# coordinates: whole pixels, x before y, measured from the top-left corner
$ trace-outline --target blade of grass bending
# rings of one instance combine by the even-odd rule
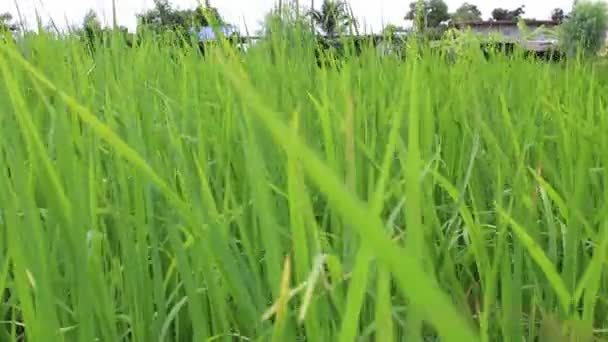
[[[568,220],[569,214],[568,207],[563,199],[553,187],[540,175],[539,175],[537,171],[529,167],[529,171],[531,174],[539,184],[539,185],[555,203],[563,219]]]
[[[359,324],[359,319],[365,296],[368,280],[368,272],[370,263],[373,255],[367,245],[362,245],[357,252],[352,278],[349,285],[346,302],[346,309],[342,321],[339,337],[339,342],[348,342],[356,340],[356,335]]]
[[[368,269],[371,262],[373,254],[364,246],[358,251],[351,285],[348,290],[346,310],[341,329],[340,336],[340,341],[351,341],[355,338],[356,330],[359,325],[360,312],[364,302],[365,292],[368,279]],[[374,192],[371,205],[371,209],[374,215],[379,215],[382,210],[385,192],[385,188],[392,164],[394,159],[392,157],[396,149],[403,114],[399,110],[389,134],[389,140],[383,160],[379,179]],[[388,322],[384,322],[384,326],[392,326],[390,319],[390,292],[386,296],[383,289],[390,288],[390,272],[384,266],[380,266],[378,270],[379,273],[377,281],[378,291],[379,291],[377,300],[379,313],[382,315],[388,313]],[[384,337],[391,335],[387,332]],[[378,333],[381,333],[377,326]]]
[[[605,223],[601,231],[601,239],[593,254],[594,254],[577,287],[573,299],[574,303],[578,303],[583,294],[585,295],[584,301],[583,318],[584,321],[592,326],[596,300],[600,285],[602,270],[602,266],[606,259],[606,251],[608,247],[608,223]]]
[[[447,341],[477,341],[478,337],[469,324],[459,313],[446,294],[441,291],[436,282],[427,274],[415,255],[410,250],[401,248],[384,234],[383,224],[377,216],[371,215],[366,205],[348,191],[339,179],[299,137],[284,134],[290,130],[286,125],[277,120],[278,114],[265,106],[240,68],[238,75],[225,61],[220,59],[223,70],[253,112],[265,127],[288,154],[295,153],[307,162],[302,165],[311,179],[326,195],[329,201],[343,217],[343,218],[363,239],[364,246],[369,246],[380,262],[391,270],[403,294],[409,298],[414,298],[426,310],[426,317],[437,329],[440,335]]]
[[[394,327],[392,319],[391,280],[391,273],[384,267],[378,270],[376,289],[376,309],[375,316],[376,336],[376,340],[382,342],[391,342],[395,340],[394,335]]]
[[[438,183],[456,203],[461,216],[466,225],[467,229],[472,241],[471,242],[474,254],[476,254],[475,261],[479,270],[488,270],[490,265],[489,261],[489,257],[485,248],[482,233],[479,229],[480,227],[476,225],[471,212],[462,200],[463,196],[459,193],[458,189],[451,184],[448,179],[441,175],[435,170],[431,169],[430,172]]]
[[[424,91],[419,92],[419,87],[424,84],[420,82],[418,59],[413,58],[410,83],[412,86],[409,95],[409,105],[407,135],[408,140],[406,150],[404,174],[405,184],[405,195],[407,202],[405,221],[408,237],[405,242],[406,246],[416,257],[418,262],[432,275],[432,264],[428,258],[428,252],[426,246],[425,233],[422,221],[421,199],[422,193],[420,177],[422,161],[420,146],[420,120],[420,98],[426,95]],[[423,317],[417,313],[420,305],[417,298],[411,297],[408,306],[408,314],[406,318],[406,340],[423,340]]]
[[[51,185],[57,197],[66,220],[70,223],[72,207],[61,184],[58,174],[53,167],[49,159],[46,151],[26,106],[24,99],[19,92],[15,91],[15,87],[18,83],[14,79],[7,66],[5,60],[1,62],[2,71],[11,100],[15,109],[14,113],[25,140],[37,156],[41,163],[50,180]]]
[[[284,264],[279,291],[279,299],[277,303],[276,320],[272,337],[272,342],[280,342],[285,340],[285,331],[288,315],[287,316],[290,287],[291,267],[291,262],[288,255],[285,259]]]
[[[314,288],[318,281],[321,274],[323,265],[325,263],[326,255],[321,255],[316,258],[313,269],[308,278],[306,282],[305,292],[303,297],[301,306],[299,311],[298,318],[299,322],[304,322],[308,308],[312,301]]]
[[[530,255],[541,269],[551,284],[559,299],[561,306],[565,313],[569,313],[572,300],[571,294],[570,294],[555,267],[544,253],[541,247],[527,234],[525,229],[521,226],[501,207],[497,207],[497,212],[510,223],[513,231],[528,251]]]
[[[168,314],[165,321],[163,322],[162,327],[160,331],[158,341],[161,342],[166,341],[170,326],[174,321],[181,309],[188,302],[188,298],[189,297],[185,296],[178,301],[171,309]]]
[[[293,252],[294,274],[297,282],[303,282],[308,278],[312,262],[311,259],[311,249],[318,253],[321,249],[314,235],[316,235],[317,226],[310,223],[314,221],[314,213],[310,203],[310,195],[305,183],[304,174],[301,170],[301,166],[302,161],[297,159],[297,156],[291,156],[287,161],[287,189],[288,195],[290,228],[292,233],[292,246]],[[302,315],[299,323],[304,322],[304,328],[308,337],[313,340],[322,339],[320,334],[322,323],[317,319],[309,319],[304,321],[304,315]],[[292,131],[294,135],[299,131],[300,117],[299,113],[295,111],[291,121]],[[318,308],[312,307],[312,317],[317,317]],[[316,265],[312,272],[319,272],[323,266],[322,265]]]
[[[0,201],[3,205],[3,218],[5,231],[1,236],[6,236],[7,240],[11,242],[6,247],[6,257],[11,260],[11,267],[7,267],[7,271],[12,268],[11,276],[12,280],[9,289],[12,295],[19,299],[20,305],[15,307],[15,310],[19,310],[20,322],[28,326],[28,338],[32,338],[37,339],[42,337],[42,332],[40,326],[37,322],[40,317],[36,309],[35,294],[35,288],[28,278],[28,258],[24,250],[25,243],[19,231],[20,224],[18,210],[19,202],[18,195],[12,187],[6,187],[0,193]],[[2,300],[4,303],[5,288],[2,288]],[[11,328],[15,329],[16,325],[12,324]],[[13,322],[17,322],[17,319],[13,317]]]

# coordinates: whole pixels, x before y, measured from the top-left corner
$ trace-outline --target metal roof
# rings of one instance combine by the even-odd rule
[[[452,21],[451,25],[459,27],[473,26],[478,27],[483,26],[487,27],[498,26],[517,26],[519,21],[507,20],[490,20],[488,21]],[[526,25],[531,26],[556,26],[560,25],[560,21],[546,20],[524,19],[523,21]]]

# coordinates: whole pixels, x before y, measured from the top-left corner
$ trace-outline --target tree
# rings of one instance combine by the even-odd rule
[[[133,40],[133,36],[128,32],[128,28],[124,26],[103,27],[98,15],[94,10],[89,9],[82,20],[81,24],[76,26],[71,26],[68,28],[70,33],[74,36],[82,40],[89,48],[93,52],[95,51],[97,46],[105,44],[112,38],[119,37],[125,41],[127,45],[132,46]],[[119,34],[116,36],[111,33]]]
[[[102,32],[102,26],[100,21],[96,12],[90,9],[85,15],[83,19],[82,32],[86,41],[89,45],[89,47],[93,49],[96,44],[96,39]]]
[[[559,8],[556,8],[552,10],[551,15],[551,19],[554,21],[562,23],[565,18],[565,13],[563,9]]]
[[[460,6],[452,16],[453,21],[478,21],[482,20],[482,14],[476,5],[470,4],[466,2]]]
[[[329,36],[334,36],[340,32],[347,31],[349,26],[353,21],[347,10],[346,3],[335,0],[324,0],[320,10],[311,9],[309,13],[315,26],[324,33]]]
[[[407,31],[403,27],[392,24],[389,24],[385,26],[382,31],[383,35],[393,36],[394,35],[399,32],[402,32]]]
[[[226,24],[219,14],[219,12],[216,8],[209,6],[208,0],[205,6],[199,6],[194,9],[179,10],[172,7],[168,0],[154,0],[155,7],[143,13],[137,15],[140,24],[156,32],[171,30],[188,32],[193,26],[198,28],[210,26],[212,19],[222,26]]]
[[[498,21],[517,21],[525,12],[524,7],[526,6],[521,6],[513,10],[509,10],[501,8],[497,8],[492,11],[492,19]]]
[[[498,21],[508,20],[509,12],[508,10],[501,8],[497,8],[493,10],[491,14],[493,20]]]
[[[440,27],[443,22],[447,21],[450,17],[447,4],[442,0],[426,0],[423,4],[423,13],[422,23],[425,28],[435,28]],[[410,20],[415,20],[417,12],[417,2],[411,2],[409,6],[409,10],[406,15],[405,19]]]
[[[96,31],[100,31],[102,27],[101,23],[98,16],[96,12],[92,10],[89,10],[86,14],[83,20],[83,28],[86,30]]]
[[[567,54],[574,55],[578,50],[585,55],[594,55],[603,47],[605,40],[605,33],[608,27],[607,5],[601,1],[578,1],[575,5],[573,10],[569,16],[562,25],[560,34],[562,47]]]
[[[301,16],[300,13],[301,9],[296,7],[298,4],[288,3],[280,7],[276,6],[266,13],[263,19],[259,24],[260,28],[256,33],[256,35],[269,37],[274,31],[288,29],[288,30],[301,28],[310,31],[310,24],[305,16]]]
[[[215,23],[221,26],[226,26],[227,22],[223,19],[218,10],[218,9],[209,5],[209,1],[205,1],[206,5],[203,7],[199,6],[192,10],[188,10],[182,11],[182,15],[193,22],[194,26],[203,27],[211,26],[212,23]]]
[[[9,31],[13,31],[16,30],[16,26],[11,23],[13,19],[13,16],[9,13],[3,13],[1,14],[0,15],[0,33]]]

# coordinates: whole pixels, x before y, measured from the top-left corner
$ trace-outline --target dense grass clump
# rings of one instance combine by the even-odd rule
[[[0,46],[0,341],[421,341],[590,341],[604,336],[608,311],[607,236],[608,84],[604,70],[590,62],[572,60],[558,64],[543,63],[516,55],[485,58],[478,48],[458,50],[457,58],[411,46],[404,58],[381,56],[373,48],[340,60],[339,65],[317,63],[315,47],[296,33],[288,39],[279,35],[242,53],[221,45],[206,50],[203,58],[197,48],[176,47],[158,39],[147,39],[128,47],[117,38],[94,50],[73,39],[40,35]]]

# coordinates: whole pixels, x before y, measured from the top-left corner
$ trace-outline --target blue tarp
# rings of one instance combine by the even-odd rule
[[[212,27],[207,26],[202,28],[196,33],[200,42],[206,41],[217,40],[216,33]],[[237,29],[232,26],[224,26],[218,28],[218,31],[222,33],[226,37],[230,36],[235,33],[237,33]],[[194,34],[194,28],[192,31]]]

